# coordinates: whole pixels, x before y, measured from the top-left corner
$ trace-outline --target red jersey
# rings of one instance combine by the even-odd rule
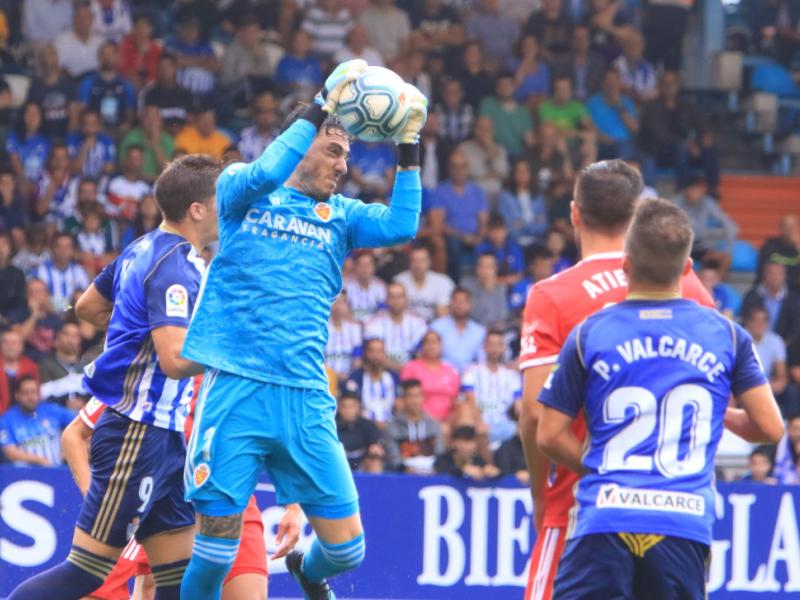
[[[571,330],[584,319],[608,305],[623,301],[628,293],[627,280],[622,268],[623,256],[622,251],[592,255],[568,269],[534,285],[530,291],[525,306],[521,337],[520,370],[556,363],[560,350]],[[574,502],[573,487],[579,478],[577,474],[562,466],[556,466],[549,479],[549,486],[545,489],[543,527],[567,527],[568,513]],[[692,271],[682,281],[682,296],[714,309],[715,302]],[[587,429],[582,413],[573,421],[572,432],[582,441],[586,438]]]

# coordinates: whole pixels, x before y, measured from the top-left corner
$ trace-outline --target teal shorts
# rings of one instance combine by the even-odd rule
[[[209,368],[198,395],[194,426],[188,447],[184,478],[186,499],[192,501],[199,513],[212,516],[226,516],[244,511],[255,488],[262,469],[266,470],[275,487],[277,502],[282,505],[299,503],[308,516],[335,519],[348,517],[358,513],[358,496],[344,450],[337,436],[335,420],[336,401],[328,392],[270,384]]]

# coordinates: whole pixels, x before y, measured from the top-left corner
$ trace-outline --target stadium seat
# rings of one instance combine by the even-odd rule
[[[732,253],[732,264],[731,269],[735,271],[751,273],[755,273],[758,265],[758,252],[753,245],[746,241],[737,239],[734,243]]]

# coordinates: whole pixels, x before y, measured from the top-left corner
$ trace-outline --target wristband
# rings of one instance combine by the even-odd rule
[[[420,166],[420,149],[418,143],[402,143],[397,145],[398,157],[398,166],[403,168]]]
[[[310,121],[318,131],[329,115],[323,109],[320,105],[313,101],[303,113],[300,118]]]

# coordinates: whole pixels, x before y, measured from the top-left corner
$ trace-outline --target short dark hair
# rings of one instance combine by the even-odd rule
[[[339,400],[342,401],[349,399],[354,400],[360,404],[361,400],[356,390],[346,389],[342,391]]]
[[[77,244],[74,236],[69,233],[63,231],[61,232],[56,232],[52,238],[51,245],[54,246],[60,239],[64,238],[68,238],[73,245],[73,247]]]
[[[551,260],[556,258],[552,251],[545,246],[538,244],[534,244],[525,250],[526,264],[530,264],[536,260]]]
[[[485,337],[487,338],[491,336],[500,336],[501,338],[505,338],[505,333],[501,330],[496,328],[492,328],[487,331]]]
[[[406,379],[401,382],[401,387],[404,396],[411,388],[421,388],[422,386],[420,379]]]
[[[14,389],[15,393],[19,393],[21,391],[22,387],[26,382],[33,381],[38,387],[39,383],[37,378],[31,375],[22,375],[17,378],[14,385]]]
[[[288,129],[295,122],[301,118],[309,106],[309,103],[303,102],[298,102],[287,115],[281,125],[280,132],[282,133]],[[320,129],[324,128],[325,132],[329,134],[329,129],[339,129],[347,138],[349,136],[338,118],[334,115],[328,115]]]
[[[451,294],[451,299],[455,297],[458,294],[463,294],[467,296],[471,301],[472,297],[472,293],[467,289],[463,287],[456,287]]]
[[[499,228],[505,228],[506,224],[505,220],[499,212],[494,211],[489,215],[487,227],[490,229]]]
[[[575,201],[584,224],[588,229],[608,233],[621,233],[628,225],[633,215],[636,203],[643,189],[643,182],[641,173],[621,160],[607,160],[593,163],[582,169],[578,175],[575,187]]]
[[[764,304],[760,301],[750,305],[746,307],[742,314],[742,322],[745,323],[755,316],[756,313],[762,313],[766,315],[768,312]]]
[[[215,187],[216,181],[221,171],[220,163],[215,159],[206,155],[191,154],[182,157],[171,162],[160,175],[155,184],[155,194],[156,200],[166,221],[179,222],[184,218],[192,203],[197,202],[204,203],[215,194]]]
[[[453,440],[474,440],[476,437],[476,430],[474,426],[468,425],[461,425],[454,430],[451,436]]]
[[[625,255],[631,267],[631,277],[637,281],[661,285],[670,285],[680,278],[692,247],[693,233],[691,225],[685,212],[674,204],[664,199],[645,200],[637,207],[625,241]]]
[[[132,151],[137,151],[141,153],[144,153],[144,147],[143,145],[134,143],[135,144],[131,144],[126,148],[125,155],[125,159],[129,156]]]
[[[715,259],[704,259],[701,264],[701,269],[705,269],[709,270],[720,271],[722,268],[720,261]]]
[[[764,445],[760,445],[755,448],[751,452],[750,456],[760,455],[765,457],[772,463],[774,459],[775,449],[774,451],[774,446]]]
[[[366,351],[369,345],[377,342],[385,346],[385,342],[384,342],[383,338],[377,337],[367,337],[363,342],[363,350]]]

